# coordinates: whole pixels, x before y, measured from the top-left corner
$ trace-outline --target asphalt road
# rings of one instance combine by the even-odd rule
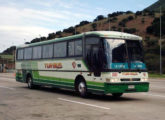
[[[124,94],[123,97],[117,100],[113,99],[111,95],[107,96],[95,95],[91,95],[88,99],[84,99],[76,95],[74,92],[66,90],[61,90],[49,88],[41,88],[33,90],[28,89],[26,84],[16,82],[12,74],[0,74],[0,120],[165,120],[165,79],[151,79],[150,82],[151,83],[150,92],[146,93],[138,93]]]

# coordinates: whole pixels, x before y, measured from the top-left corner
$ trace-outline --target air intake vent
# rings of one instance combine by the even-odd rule
[[[140,81],[140,78],[134,78],[132,79],[121,79],[121,81]]]

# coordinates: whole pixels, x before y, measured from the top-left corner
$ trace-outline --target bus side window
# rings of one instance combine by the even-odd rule
[[[67,43],[65,42],[61,42],[59,43],[55,43],[54,46],[54,57],[57,57],[55,58],[60,57],[66,57],[67,53],[67,48],[66,50]]]
[[[75,54],[74,47],[75,49],[75,43],[76,42],[72,41],[68,43],[68,55],[70,56],[74,56]]]
[[[41,55],[41,51],[42,47],[40,46],[35,46],[37,47],[33,47],[33,59],[40,59],[42,54]]]
[[[25,60],[29,60],[32,59],[32,47],[28,48],[25,48],[24,53],[24,58]]]
[[[43,58],[52,58],[53,56],[53,44],[47,44],[49,45],[44,45],[43,48],[43,53],[42,54]]]
[[[75,55],[78,56],[82,55],[82,40],[76,40],[75,43]]]
[[[82,39],[76,39],[76,40],[68,42],[68,56],[73,57],[77,56],[81,56],[82,54]]]
[[[17,52],[17,60],[23,60],[23,57],[24,49],[18,49]]]
[[[97,55],[96,57],[96,52],[98,52],[97,47],[97,45],[99,49],[99,38],[95,37],[89,37],[85,39],[87,40],[85,41],[86,45],[85,44],[86,48],[85,47],[86,51],[85,56],[85,61],[86,61],[90,69],[96,69],[97,66],[94,66],[92,65],[96,63],[96,60],[93,58],[95,57],[96,59]]]

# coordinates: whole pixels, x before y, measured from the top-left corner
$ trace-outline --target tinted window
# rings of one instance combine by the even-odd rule
[[[95,37],[90,37],[86,39],[86,44],[99,44],[99,38]]]
[[[67,54],[66,49],[66,42],[60,42],[62,43],[58,43],[54,44],[54,57],[66,57],[66,52]]]
[[[37,59],[41,58],[41,46],[35,46],[37,47],[33,47],[33,59]]]
[[[24,50],[22,49],[18,49],[17,55],[17,59],[20,60],[24,59],[23,58],[23,54]]]
[[[114,63],[122,63],[127,61],[127,57],[126,50],[125,40],[111,39],[107,39],[108,44],[107,45],[107,51],[110,51],[106,53],[109,54],[111,55],[109,55],[111,60],[109,61],[112,61]]]
[[[74,48],[74,41],[70,42],[69,41],[68,48],[69,56],[74,56],[75,55]]]
[[[75,41],[75,55],[82,55],[82,40],[77,40],[79,41]]]
[[[127,43],[128,55],[131,62],[137,62],[138,61],[143,62],[144,61],[143,58],[143,54],[142,43],[139,41],[130,41],[128,40],[126,41]]]
[[[31,59],[32,57],[32,48],[25,48],[24,57],[24,59]]]
[[[49,44],[51,45],[44,45],[43,48],[43,58],[52,58],[53,56],[53,44]]]

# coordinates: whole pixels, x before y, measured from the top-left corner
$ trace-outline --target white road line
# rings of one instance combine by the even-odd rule
[[[165,98],[165,96],[156,94],[146,93],[141,93],[144,95],[148,95],[156,97],[160,97]]]
[[[10,89],[11,90],[16,90],[13,88],[4,86],[0,86],[0,88]]]
[[[149,82],[154,82],[152,83],[159,82],[160,83],[161,82],[165,82],[165,80],[156,80],[152,81],[154,80],[149,80]]]
[[[165,87],[159,86],[152,86],[151,84],[151,88],[165,88]]]
[[[109,110],[110,108],[99,106],[95,105],[82,102],[74,101],[66,99],[61,98],[57,98],[60,100],[70,102],[79,104],[93,107],[104,109]]]

